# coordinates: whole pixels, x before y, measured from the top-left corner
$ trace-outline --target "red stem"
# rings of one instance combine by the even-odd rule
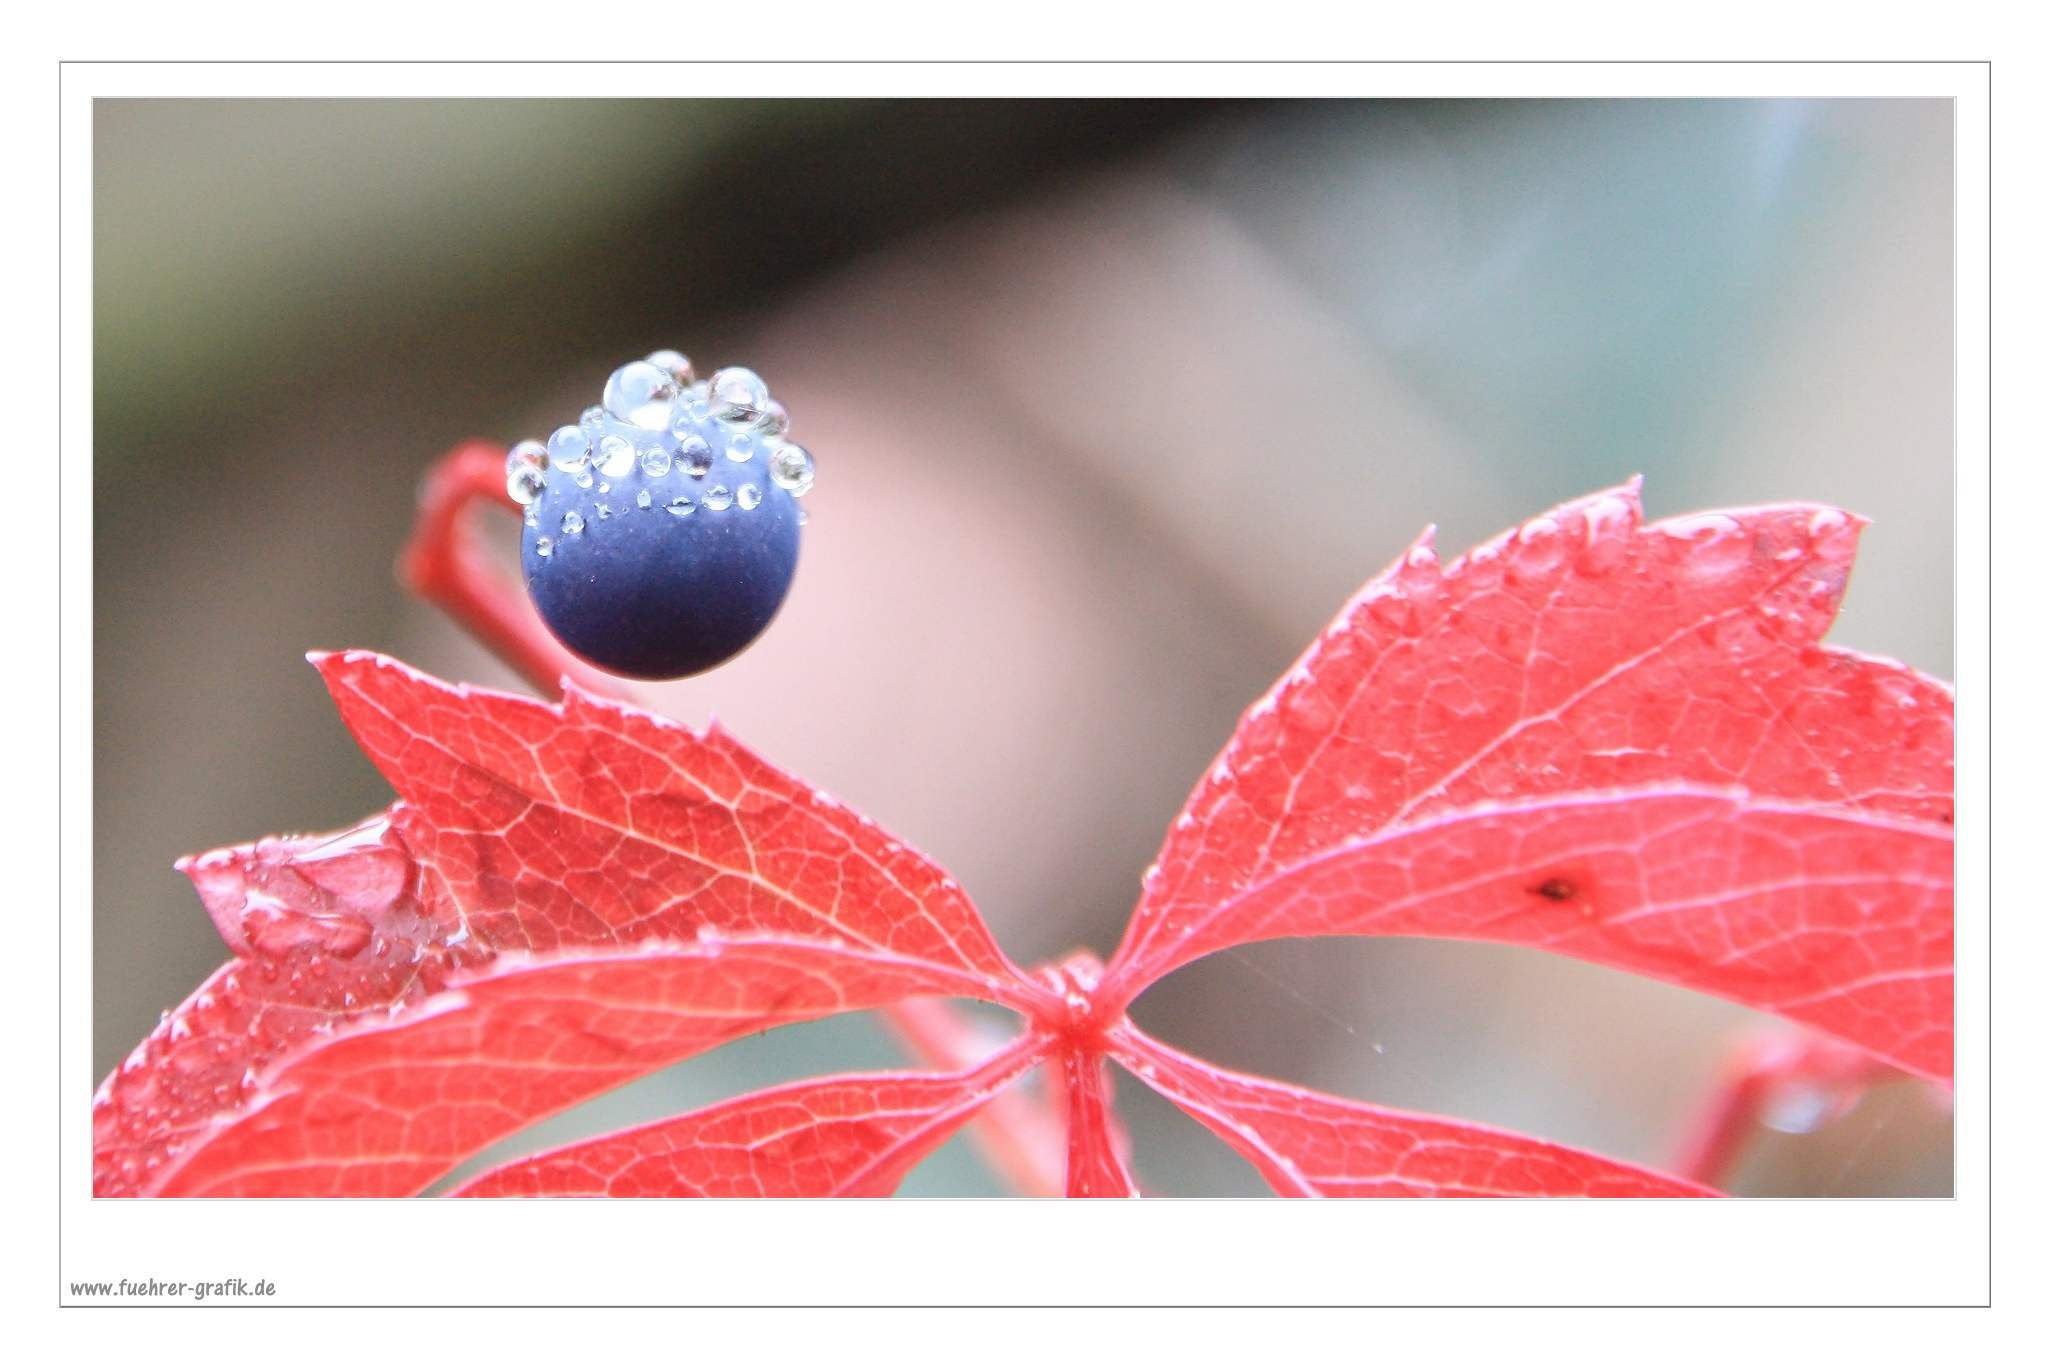
[[[478,439],[457,446],[430,469],[422,488],[413,534],[402,553],[398,568],[400,583],[444,611],[547,696],[559,696],[564,677],[590,692],[628,700],[629,688],[576,659],[550,635],[540,619],[492,568],[464,515],[473,501],[497,506],[517,516],[519,509],[505,490],[505,448]]]
[[[1069,1198],[1135,1198],[1137,1189],[1120,1151],[1109,1080],[1102,1053],[1092,1048],[1069,1046],[1062,1055],[1063,1071],[1070,1104],[1066,1191]]]
[[[565,679],[592,694],[635,701],[629,686],[584,664],[557,642],[514,586],[494,570],[465,515],[475,501],[519,514],[505,487],[505,447],[477,439],[455,447],[429,470],[421,490],[415,525],[398,563],[401,584],[441,609],[547,697],[559,697]],[[969,1126],[994,1168],[1020,1195],[1056,1195],[1062,1188],[1059,1126],[1053,1115],[1024,1091],[1013,1088],[998,1097]],[[883,1012],[916,1055],[944,1069],[965,1069],[986,1060],[986,1049],[975,1055],[976,1036],[965,1018],[944,1000],[907,1001]]]
[[[1725,1062],[1718,1082],[1688,1128],[1673,1169],[1681,1176],[1712,1188],[1721,1188],[1771,1105],[1794,1086],[1815,1089],[1831,1099],[1834,1113],[1844,1112],[1871,1084],[1903,1074],[1858,1049],[1826,1038],[1777,1036],[1744,1043]]]

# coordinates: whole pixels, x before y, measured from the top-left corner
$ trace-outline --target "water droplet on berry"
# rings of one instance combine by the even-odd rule
[[[684,472],[694,478],[703,478],[711,468],[713,457],[709,444],[701,436],[690,435],[680,442],[677,453],[677,458]]]
[[[523,518],[523,524],[529,528],[539,526],[538,509],[533,506],[528,506]]]
[[[583,532],[585,525],[584,519],[577,511],[571,510],[563,515],[561,527],[564,535],[576,535]]]
[[[703,503],[711,511],[723,511],[731,507],[733,500],[731,492],[723,485],[714,485],[704,493]]]
[[[636,505],[643,510],[651,508],[652,504],[652,494],[647,490],[643,489],[637,494]]]
[[[672,457],[667,448],[658,445],[642,450],[639,455],[639,464],[643,473],[650,478],[657,478],[667,474],[672,466]]]
[[[546,536],[540,536],[535,543],[535,550],[538,557],[545,558],[551,556],[553,549],[553,540]]]
[[[646,362],[666,372],[679,387],[690,385],[694,378],[693,366],[688,358],[679,352],[671,349],[660,349],[646,356]]]
[[[678,496],[671,500],[667,507],[668,512],[672,515],[677,517],[688,516],[695,510],[694,505],[688,497]]]
[[[645,361],[633,361],[614,371],[605,385],[603,403],[605,410],[620,420],[645,429],[662,430],[669,422],[672,402],[678,391],[677,379],[665,370]]]
[[[565,425],[553,432],[548,440],[547,453],[554,466],[572,473],[587,466],[592,451],[592,438],[582,427]]]
[[[507,493],[515,502],[530,506],[540,498],[545,488],[545,479],[540,471],[529,465],[522,464],[507,468]]]
[[[593,443],[602,432],[607,422],[607,414],[602,405],[594,405],[585,409],[579,416],[579,427]]]
[[[763,417],[770,399],[767,386],[755,372],[743,367],[729,367],[718,371],[711,376],[706,395],[711,415],[721,421],[737,425],[752,426]]]
[[[599,520],[604,520],[609,519],[612,515],[612,509],[608,504],[602,503],[598,503],[595,507],[596,515]]]
[[[789,429],[790,419],[786,408],[780,402],[771,399],[764,410],[759,426],[764,435],[773,436],[783,434]]]
[[[633,443],[621,436],[607,435],[598,443],[598,469],[608,478],[622,477],[631,472],[635,462],[635,449]]]
[[[573,479],[577,486],[584,489],[588,489],[593,485],[594,477],[588,465],[574,472]]]
[[[754,453],[753,440],[749,434],[742,432],[731,437],[727,446],[727,456],[737,464],[750,461]]]
[[[760,505],[762,498],[760,489],[754,483],[743,483],[737,491],[736,500],[742,510],[754,510]]]
[[[769,460],[770,473],[776,484],[799,498],[814,486],[815,468],[813,459],[803,447],[790,443],[784,443],[777,448]]]
[[[545,487],[545,472],[549,464],[548,450],[537,441],[525,440],[514,445],[508,452],[506,461],[507,491],[512,498],[523,505],[529,505],[538,499]]]

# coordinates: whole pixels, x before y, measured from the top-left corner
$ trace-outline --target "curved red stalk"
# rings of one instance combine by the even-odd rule
[[[564,676],[592,693],[629,700],[630,690],[575,658],[551,636],[537,616],[492,568],[464,514],[475,501],[517,514],[519,509],[505,490],[505,448],[477,439],[458,445],[430,468],[422,484],[414,530],[399,559],[398,574],[401,584],[445,612],[550,699],[559,697]]]

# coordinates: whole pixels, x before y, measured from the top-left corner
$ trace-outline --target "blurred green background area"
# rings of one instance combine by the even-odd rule
[[[539,437],[592,402],[611,367],[660,345],[762,371],[820,462],[801,568],[783,618],[736,664],[646,697],[693,724],[715,712],[740,738],[922,848],[960,878],[1021,962],[1114,943],[1166,825],[1234,721],[1356,587],[1434,521],[1446,557],[1556,501],[1641,473],[1650,514],[1788,499],[1829,501],[1873,518],[1834,640],[1949,676],[1953,586],[1951,109],[1938,101],[1289,102],[679,101],[103,101],[95,106],[95,1068],[102,1075],[225,955],[173,858],[271,832],[341,827],[389,801],[301,658],[309,647],[372,646],[448,678],[520,684],[392,578],[421,471],[458,439]],[[1634,1160],[1663,1162],[1727,1049],[1771,1023],[1725,1003],[1531,951],[1399,940],[1263,944],[1190,966],[1137,1002],[1143,1026],[1223,1063],[1378,1102],[1503,1124]],[[1917,1086],[1885,1086],[1836,1122],[1761,1136],[1734,1186],[1758,1194],[1942,1194],[1950,1189],[1950,1117]],[[900,1060],[878,1023],[866,1016],[770,1033],[645,1080],[507,1144],[514,1151],[696,1105],[773,1080]],[[1161,1193],[1256,1193],[1239,1159],[1126,1077],[1140,1181]],[[994,1192],[970,1146],[957,1140],[910,1180],[913,1194]]]

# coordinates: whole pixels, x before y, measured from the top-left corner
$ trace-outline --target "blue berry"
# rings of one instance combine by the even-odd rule
[[[713,668],[740,653],[766,629],[787,594],[794,573],[804,516],[795,501],[810,489],[815,471],[809,453],[786,439],[787,414],[750,370],[724,371],[695,383],[687,359],[662,350],[615,372],[605,389],[605,404],[555,432],[546,443],[523,441],[507,454],[507,491],[526,508],[521,558],[529,593],[549,629],[572,653],[611,673],[649,679],[678,678]]]

